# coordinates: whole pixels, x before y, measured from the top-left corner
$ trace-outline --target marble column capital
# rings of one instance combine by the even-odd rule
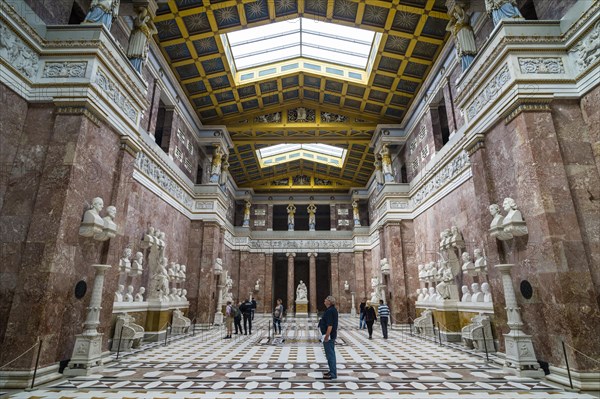
[[[308,254],[309,258],[311,257],[315,257],[315,259],[318,255],[318,253],[313,252],[309,252]]]
[[[464,147],[464,148],[471,157],[474,154],[479,150],[485,148],[485,135],[482,133],[478,133],[471,137],[471,138]]]
[[[289,258],[290,257],[292,257],[292,258],[296,256],[296,253],[292,252],[288,252],[287,254],[286,252],[286,256]]]

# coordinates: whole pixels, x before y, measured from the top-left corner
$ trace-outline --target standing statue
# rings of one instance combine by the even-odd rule
[[[296,301],[306,301],[307,299],[307,288],[305,284],[301,279],[297,287],[296,294]]]
[[[487,12],[491,17],[493,21],[494,26],[498,25],[502,19],[524,19],[517,6],[515,0],[485,0],[485,5]]]
[[[384,182],[384,180],[381,161],[377,158],[374,162],[375,170],[375,179],[377,184],[377,188],[380,190],[383,186]]]
[[[475,36],[472,28],[470,24],[470,17],[465,10],[463,5],[456,3],[449,12],[450,20],[446,28],[447,31],[451,31],[454,35],[457,54],[461,59],[462,70],[464,71],[469,67],[477,53],[477,49],[475,41]]]
[[[147,59],[149,43],[152,35],[157,33],[157,29],[154,25],[146,7],[135,7],[136,15],[133,21],[133,30],[132,30],[127,51],[127,56],[135,69],[141,74],[143,65]]]
[[[294,217],[296,210],[296,208],[294,204],[289,204],[287,208],[288,218],[288,231],[293,231],[295,222],[294,221]]]
[[[371,293],[371,301],[370,299],[371,304],[379,304],[379,298],[380,300],[379,293],[379,279],[376,275],[371,278],[371,286],[373,290]]]
[[[247,200],[246,199],[245,204],[243,220],[243,227],[249,227],[250,223],[250,218],[251,202]]]
[[[212,183],[219,183],[220,179],[221,169],[221,165],[223,154],[222,150],[220,145],[215,145],[212,158],[211,173],[209,181]]]
[[[219,183],[221,186],[225,186],[228,180],[229,174],[229,168],[230,164],[228,161],[228,156],[224,154],[222,161],[221,174],[219,179]]]
[[[384,177],[384,182],[394,182],[394,177],[392,168],[392,164],[390,154],[389,145],[384,143],[381,150],[380,150],[382,170]]]
[[[316,225],[316,215],[315,217],[317,207],[312,203],[307,207],[307,209],[309,216],[309,231],[315,231]]]
[[[106,28],[110,31],[113,20],[117,18],[118,14],[120,0],[92,0],[91,4],[90,9],[83,22],[84,23],[100,23],[106,26]]]
[[[353,215],[354,225],[355,227],[359,227],[361,226],[360,219],[359,211],[358,207],[358,203],[355,199],[352,203],[353,211]]]

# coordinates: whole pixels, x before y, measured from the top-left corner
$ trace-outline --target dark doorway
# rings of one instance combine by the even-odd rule
[[[317,308],[318,312],[322,312],[326,309],[324,303],[324,299],[329,295],[331,295],[331,272],[330,265],[331,259],[330,254],[326,253],[319,253],[316,259],[317,299]]]
[[[294,310],[294,303],[289,304],[287,301],[288,258],[285,253],[278,253],[273,255],[273,301],[272,306],[275,306],[276,300],[281,298],[287,312],[291,315],[290,309]],[[319,312],[325,311],[324,299],[331,294],[330,254],[319,253],[316,259],[317,302],[317,308]],[[308,296],[310,299],[309,259],[307,253],[297,253],[294,262],[294,300],[295,298],[295,291],[301,279],[308,288]]]
[[[273,231],[279,231],[288,230],[288,226],[287,222],[288,218],[287,213],[287,205],[273,205]]]

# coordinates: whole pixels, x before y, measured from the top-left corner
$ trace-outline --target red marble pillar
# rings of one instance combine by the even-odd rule
[[[220,227],[217,223],[211,222],[206,222],[204,226],[202,246],[201,266],[199,276],[199,282],[197,295],[198,301],[197,307],[198,311],[197,315],[199,323],[209,323],[212,321],[218,301],[216,297],[216,287],[217,279],[214,273],[214,268],[215,262],[221,252]]]
[[[366,278],[364,264],[364,255],[363,251],[355,251],[354,254],[354,265],[355,285],[354,290],[356,293],[356,298],[359,303],[363,298],[367,296]]]
[[[309,259],[309,312],[313,314],[317,314],[317,299],[316,276],[316,261],[317,253],[308,253]]]
[[[401,231],[401,222],[389,222],[384,225],[383,231],[386,257],[390,265],[390,271],[388,287],[385,288],[388,295],[387,301],[391,295],[390,308],[394,322],[399,323],[407,323],[409,314],[409,295],[406,284],[406,265],[404,261],[402,236]]]
[[[295,297],[294,268],[294,259],[296,255],[295,253],[285,253],[288,258],[288,268],[287,291],[287,308],[289,312],[293,312],[295,301]]]
[[[199,303],[200,279],[202,263],[203,223],[201,220],[193,220],[190,224],[187,263],[187,270],[185,286],[187,293],[187,297],[190,304],[188,315],[192,318],[199,315]]]
[[[340,292],[339,263],[339,253],[331,253],[331,293],[338,301],[340,298]],[[324,297],[318,300],[324,300]]]
[[[273,310],[274,302],[276,298],[273,298],[273,255],[270,253],[265,253],[264,258],[265,280],[262,288],[264,291],[264,306],[265,312],[270,312]]]

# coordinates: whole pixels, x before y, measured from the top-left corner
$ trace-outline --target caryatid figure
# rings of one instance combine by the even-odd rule
[[[288,218],[288,228],[289,232],[294,230],[295,219],[295,215],[296,209],[295,205],[290,203],[287,208]]]
[[[354,225],[355,227],[359,227],[361,226],[360,219],[359,211],[358,207],[358,203],[355,199],[352,203],[353,211],[353,215]]]
[[[307,207],[307,209],[309,216],[309,230],[311,231],[315,231],[316,225],[316,211],[317,207],[312,203]]]
[[[220,145],[215,145],[213,152],[211,169],[210,182],[213,183],[219,183],[220,179],[221,171],[221,167],[223,152]]]
[[[390,153],[389,146],[388,144],[383,144],[381,151],[380,149],[381,161],[382,170],[384,177],[384,182],[394,182],[394,178]]]
[[[449,12],[450,20],[445,30],[453,32],[457,54],[460,58],[463,72],[469,67],[477,53],[477,49],[475,41],[475,36],[472,28],[470,24],[470,18],[463,5],[456,3]]]
[[[149,42],[153,34],[157,33],[157,29],[154,25],[146,7],[135,7],[136,15],[133,21],[133,30],[132,30],[127,51],[127,56],[135,69],[141,74],[143,65],[147,59],[148,54]]]
[[[502,19],[516,20],[520,20],[524,19],[516,4],[515,0],[485,0],[485,5],[487,13],[491,16],[494,26],[498,25]]]
[[[111,31],[110,30],[112,25],[113,20],[117,18],[118,14],[120,0],[92,0],[88,14],[87,14],[83,23],[100,23],[106,26],[107,30]]]
[[[249,227],[250,223],[250,218],[251,202],[248,200],[246,200],[245,203],[244,213],[243,220],[243,227]]]

